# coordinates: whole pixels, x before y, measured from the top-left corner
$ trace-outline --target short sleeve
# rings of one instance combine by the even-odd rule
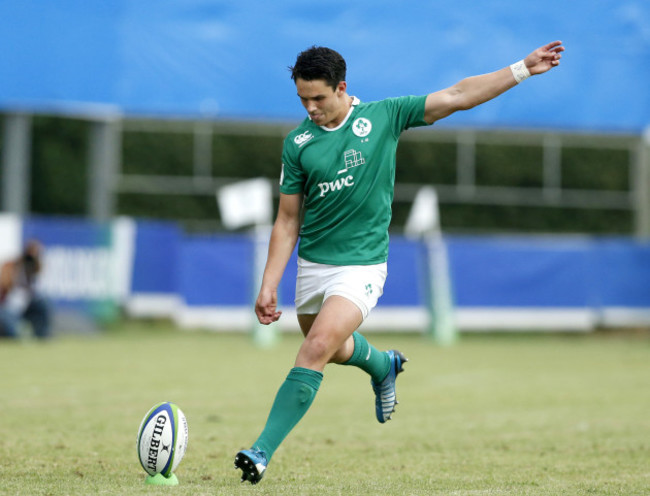
[[[282,167],[280,179],[280,192],[284,194],[292,194],[301,193],[304,191],[305,175],[300,165],[297,154],[291,152],[294,145],[292,141],[287,138],[284,143],[282,157]]]
[[[405,130],[412,127],[420,127],[430,125],[424,119],[425,102],[427,97],[426,95],[423,96],[408,96],[393,98],[389,98],[385,100],[392,118],[391,119],[395,136],[398,136]]]

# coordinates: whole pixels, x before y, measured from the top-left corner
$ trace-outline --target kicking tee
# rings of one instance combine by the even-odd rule
[[[388,234],[394,190],[396,151],[400,134],[410,127],[429,125],[423,120],[426,96],[407,96],[363,103],[354,96],[350,112],[340,125],[331,129],[319,126],[307,118],[285,138],[283,149],[280,188],[282,194],[304,194],[304,219],[301,227],[298,255],[312,262],[334,265],[368,265],[386,262],[388,253]]]

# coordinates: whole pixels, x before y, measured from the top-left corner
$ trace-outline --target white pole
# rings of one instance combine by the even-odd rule
[[[267,178],[254,178],[221,187],[217,192],[217,200],[221,215],[222,222],[227,229],[235,229],[252,225],[251,238],[253,242],[253,260],[252,289],[251,300],[253,306],[262,281],[267,256],[271,230],[273,208],[272,201],[272,184]],[[254,342],[261,347],[270,347],[279,340],[278,323],[266,326],[259,323],[251,307],[251,332]]]
[[[2,157],[1,161],[3,172],[2,188],[0,196],[2,202],[0,209],[12,213],[22,216],[28,215],[30,211],[30,204],[31,192],[30,185],[31,163],[31,116],[24,114],[9,114],[4,119]]]
[[[452,344],[457,337],[454,315],[454,308],[446,244],[441,233],[438,199],[435,189],[431,186],[423,186],[416,195],[405,228],[406,235],[420,240],[426,246],[426,262],[428,270],[424,272],[424,284],[428,292],[429,327],[427,333],[438,343],[444,345]]]
[[[446,244],[440,231],[429,234],[424,240],[427,248],[429,273],[428,284],[430,297],[429,308],[430,322],[429,335],[440,345],[452,345],[457,339],[457,332],[454,315],[454,307]]]

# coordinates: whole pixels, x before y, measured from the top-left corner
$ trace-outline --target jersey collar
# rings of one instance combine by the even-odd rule
[[[352,103],[348,112],[346,116],[340,124],[334,128],[328,128],[324,126],[318,126],[322,129],[329,132],[338,130],[339,129],[345,125],[353,111],[356,105],[357,105],[361,102],[360,101],[356,96],[352,96]]]

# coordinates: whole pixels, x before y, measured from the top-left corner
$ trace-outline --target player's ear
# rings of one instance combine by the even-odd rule
[[[347,83],[344,81],[340,81],[337,86],[336,91],[337,95],[339,96],[343,95],[346,91],[347,87]]]

